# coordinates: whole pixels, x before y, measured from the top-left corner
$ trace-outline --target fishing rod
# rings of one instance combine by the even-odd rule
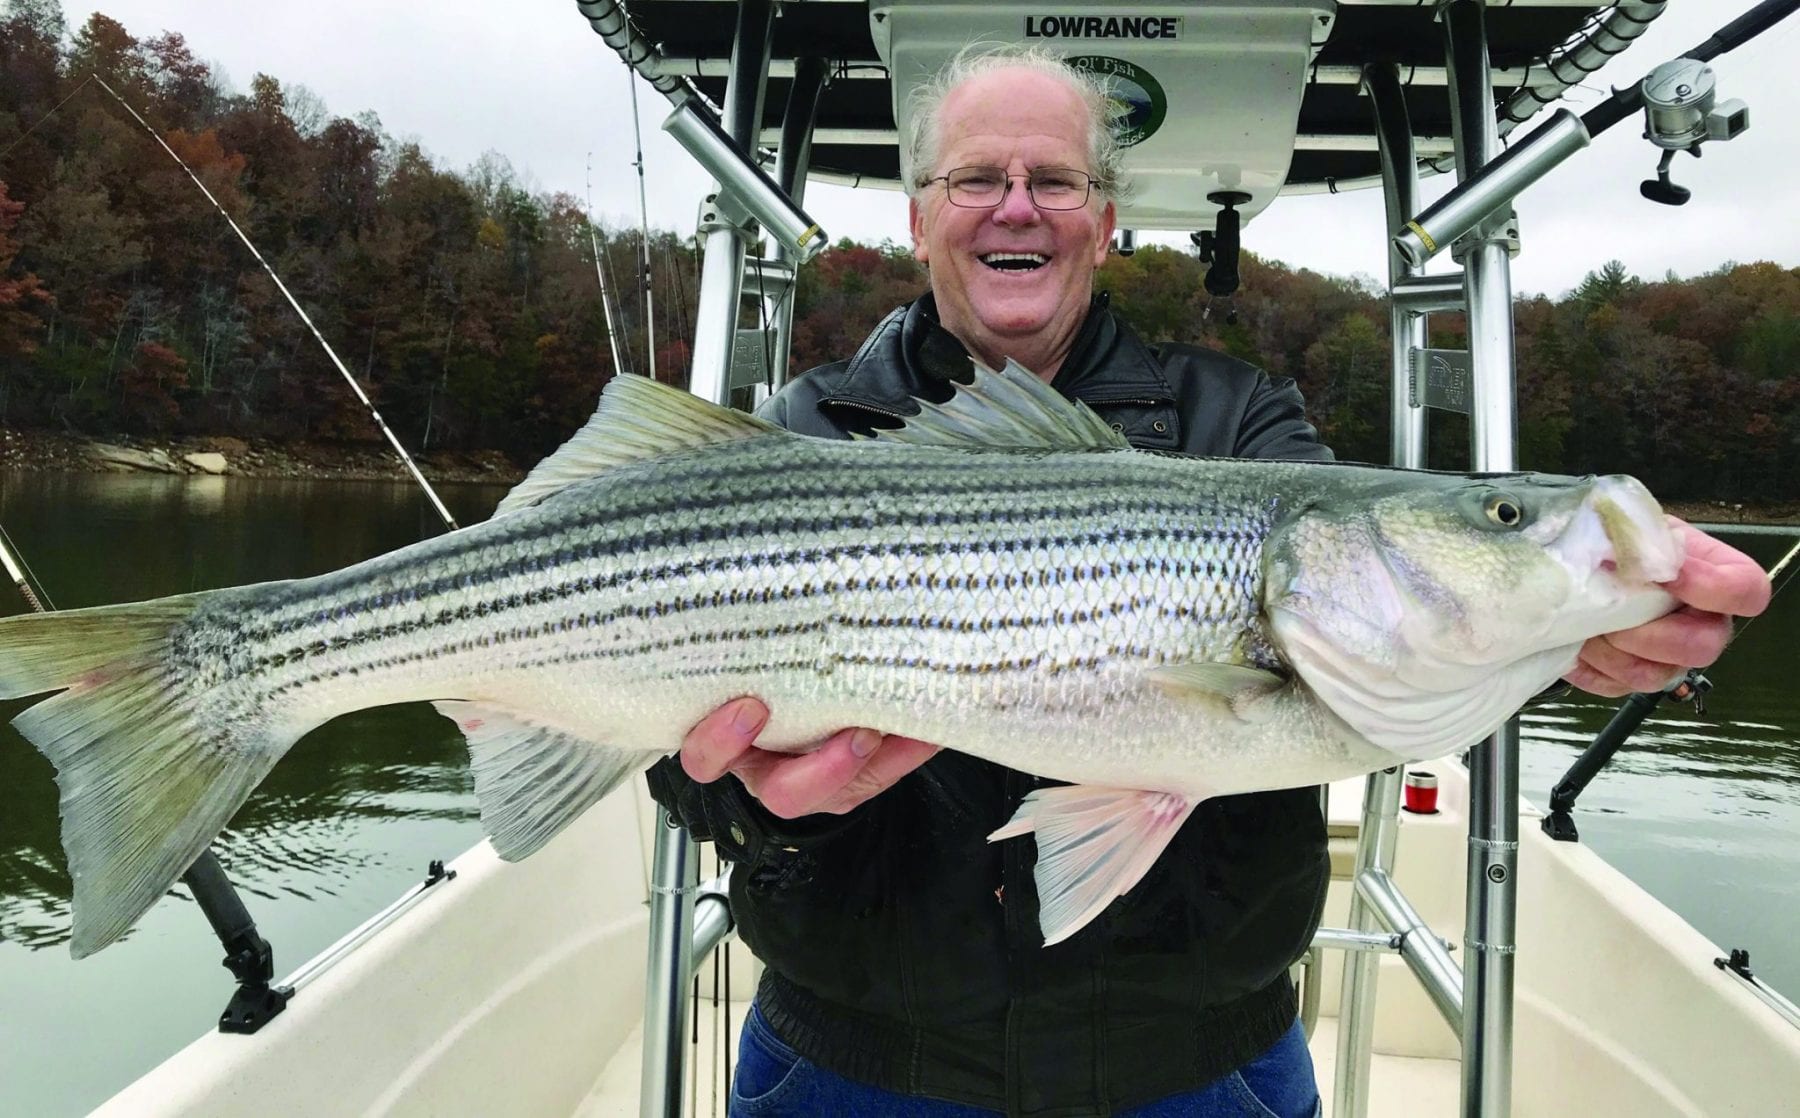
[[[366,393],[323,336],[299,302],[242,229],[188,164],[166,143],[161,135],[116,91],[95,73],[91,79],[113,97],[181,168],[220,214],[267,274],[324,350],[329,359],[363,405],[416,482],[423,490],[447,528],[454,531],[459,525]]]
[[[636,86],[636,72],[628,67],[627,74],[633,120],[635,144],[635,167],[637,172],[640,202],[639,286],[644,308],[644,322],[648,376],[651,380],[656,380],[656,363],[653,321],[653,291],[645,179],[645,164],[642,145]]]
[[[592,214],[591,183],[591,151],[588,157],[586,185],[587,191],[587,223],[600,293],[603,313],[615,374],[626,371],[621,359],[618,337],[613,318],[612,307],[602,264],[602,257]]]

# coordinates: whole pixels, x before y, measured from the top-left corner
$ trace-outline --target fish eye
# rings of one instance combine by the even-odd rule
[[[1508,494],[1496,494],[1489,497],[1485,505],[1486,516],[1491,522],[1502,527],[1511,528],[1519,526],[1524,518],[1524,512],[1520,503]]]

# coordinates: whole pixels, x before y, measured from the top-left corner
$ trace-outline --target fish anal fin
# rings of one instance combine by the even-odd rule
[[[649,766],[655,754],[597,743],[541,724],[501,704],[481,701],[439,700],[432,703],[439,713],[455,722],[467,741],[483,827],[502,860],[519,861],[537,850],[629,776]]]
[[[989,835],[989,842],[1035,833],[1038,851],[1034,874],[1040,905],[1040,928],[1048,946],[1070,937],[1143,878],[1198,803],[1197,799],[1177,794],[1079,785],[1035,790],[1028,794],[1009,823]]]
[[[1219,715],[1247,722],[1259,721],[1266,712],[1261,703],[1289,685],[1286,679],[1266,670],[1244,665],[1215,662],[1166,664],[1150,671],[1151,680],[1165,693],[1176,700],[1201,703],[1214,709]]]
[[[1131,444],[1082,402],[1070,400],[1017,362],[1009,359],[1002,370],[994,371],[976,362],[974,382],[957,386],[953,397],[943,405],[920,401],[921,410],[899,429],[878,431],[879,440],[937,446],[984,446],[1062,450],[1128,450]]]
[[[496,516],[534,505],[571,486],[613,467],[727,441],[784,432],[780,427],[746,413],[713,404],[689,393],[634,374],[618,374],[605,387],[594,415],[568,442],[537,465],[496,507]]]

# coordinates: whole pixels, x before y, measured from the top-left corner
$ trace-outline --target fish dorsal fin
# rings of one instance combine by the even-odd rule
[[[718,406],[684,391],[632,374],[619,374],[604,387],[595,415],[566,443],[543,461],[497,505],[495,516],[532,506],[569,486],[591,478],[609,468],[711,444],[781,432],[778,426],[743,412]]]
[[[998,373],[976,362],[974,383],[957,386],[953,399],[941,405],[920,401],[921,413],[908,419],[903,428],[878,432],[879,439],[919,445],[952,446],[989,446],[1059,450],[1129,449],[1129,443],[1086,405],[1069,399],[1010,358]]]

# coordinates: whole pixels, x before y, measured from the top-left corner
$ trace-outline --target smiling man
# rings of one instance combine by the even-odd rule
[[[1039,779],[923,742],[849,728],[809,755],[772,754],[753,747],[769,712],[752,697],[726,705],[692,731],[681,754],[651,771],[652,793],[700,838],[712,838],[738,866],[730,885],[739,930],[767,968],[743,1037],[730,1110],[734,1116],[1178,1116],[1245,1115],[1312,1118],[1320,1103],[1287,969],[1306,950],[1320,917],[1329,871],[1323,823],[1311,788],[1212,799],[1199,806],[1147,877],[1067,942],[1041,945],[1030,842],[988,843],[986,836],[1007,820]],[[929,270],[931,293],[889,315],[850,360],[816,369],[790,384],[762,413],[795,431],[839,439],[898,424],[920,398],[944,401],[975,359],[996,367],[1011,357],[1095,411],[1139,447],[1218,456],[1327,459],[1292,384],[1205,348],[1144,344],[1092,292],[1114,228],[1120,166],[1103,89],[1044,53],[1010,49],[960,55],[919,98],[912,121],[910,214],[916,254]],[[1752,560],[1690,530],[1690,561],[1672,590],[1689,608],[1646,627],[1591,642],[1574,682],[1606,694],[1660,687],[1678,666],[1709,663],[1724,646],[1730,615],[1760,612],[1768,583]]]

